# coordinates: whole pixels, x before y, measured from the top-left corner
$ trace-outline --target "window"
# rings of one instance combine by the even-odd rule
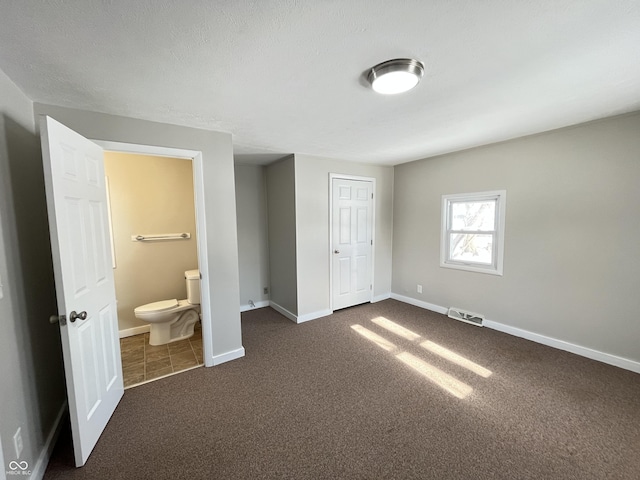
[[[498,275],[502,275],[503,268],[504,234],[506,190],[464,194],[442,195],[442,229],[440,266],[444,267]]]

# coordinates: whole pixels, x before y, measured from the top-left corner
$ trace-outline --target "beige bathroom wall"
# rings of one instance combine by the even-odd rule
[[[198,268],[192,162],[187,159],[172,158],[109,152],[105,152],[105,170],[109,184],[116,269],[114,270],[120,332],[146,324],[134,317],[134,308],[144,304],[172,298],[181,299],[186,298],[184,271]],[[190,232],[191,239],[144,242],[131,241],[131,235],[177,233]]]

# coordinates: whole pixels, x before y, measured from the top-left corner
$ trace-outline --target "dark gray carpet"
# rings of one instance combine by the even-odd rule
[[[475,327],[393,300],[341,310],[333,315],[297,326],[268,307],[242,315],[244,358],[212,368],[201,368],[125,391],[123,399],[86,465],[75,470],[68,432],[62,434],[44,478],[49,479],[262,479],[640,479],[640,375],[484,328]],[[472,388],[472,392],[460,400],[395,357],[405,351]],[[487,379],[419,346],[427,339],[493,372]],[[406,340],[371,321],[380,315],[422,336],[415,341]],[[395,344],[388,352],[350,327],[357,324]]]

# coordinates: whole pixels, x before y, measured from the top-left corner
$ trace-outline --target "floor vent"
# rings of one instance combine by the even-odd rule
[[[461,309],[453,307],[448,308],[448,317],[454,319],[474,325],[478,326],[482,326],[484,316],[476,313],[465,311]]]

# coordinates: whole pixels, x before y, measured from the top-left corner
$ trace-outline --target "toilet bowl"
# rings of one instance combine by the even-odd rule
[[[135,317],[150,324],[150,333],[149,344],[154,346],[167,344],[189,338],[194,335],[194,326],[200,318],[200,275],[198,270],[190,270],[185,272],[185,277],[187,285],[187,299],[182,300],[172,299],[155,302],[137,307],[134,311]]]

